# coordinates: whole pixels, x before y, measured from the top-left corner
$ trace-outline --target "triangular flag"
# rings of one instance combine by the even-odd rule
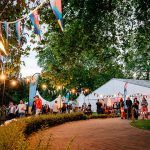
[[[22,22],[18,21],[17,21],[15,25],[16,27],[16,32],[18,40],[19,45],[20,47],[20,40],[21,38],[20,33],[21,35],[20,28],[21,30],[20,23]]]
[[[8,41],[8,24],[5,20],[4,25],[4,26],[6,34],[6,38]]]
[[[40,28],[39,20],[38,15],[38,11],[37,10],[35,11],[30,15],[30,19],[32,23],[32,24],[34,27],[35,34],[37,34],[39,38],[39,41],[41,41]]]
[[[1,21],[0,24],[0,35],[2,38],[2,30]]]
[[[62,31],[63,31],[63,23],[62,10],[62,5],[61,0],[50,0],[51,7],[53,11],[53,12],[55,15],[59,25],[60,26]]]

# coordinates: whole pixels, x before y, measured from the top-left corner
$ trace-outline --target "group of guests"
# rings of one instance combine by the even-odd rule
[[[108,114],[113,113],[117,115],[117,114],[121,114],[121,119],[126,119],[124,118],[131,119],[138,119],[139,114],[139,110],[140,110],[141,116],[142,114],[143,119],[146,118],[148,119],[148,103],[144,96],[141,103],[141,108],[139,109],[139,107],[140,104],[137,98],[135,97],[133,101],[133,103],[129,96],[125,103],[121,97],[120,102],[115,102],[113,105],[113,107],[107,107],[107,106],[104,101],[104,99],[100,100],[98,98],[97,104],[96,102],[97,110],[97,114]],[[91,106],[90,102],[88,105],[85,103],[83,103],[82,107],[78,107],[77,109],[70,104],[63,103],[61,107],[59,106],[57,100],[51,108],[50,107],[48,104],[42,105],[42,101],[38,95],[36,95],[33,102],[32,109],[31,108],[32,115],[47,114],[51,113],[52,114],[65,113],[69,113],[78,111],[79,112],[83,112],[88,115],[92,114]],[[28,105],[23,102],[25,101],[21,100],[20,99],[20,103],[18,105],[14,105],[12,101],[11,103],[10,101],[8,109],[4,106],[3,105],[0,109],[1,120],[6,120],[5,116],[7,116],[7,119],[12,119],[16,117],[25,117],[28,111]],[[4,119],[2,119],[3,117],[4,115]],[[125,106],[126,104],[126,108]]]
[[[8,107],[7,108],[4,104],[1,108],[0,111],[1,120],[0,121],[3,122],[6,120],[10,120],[15,118],[18,117],[24,117],[27,111],[27,107],[28,107],[24,102],[23,100],[20,100],[20,103],[18,105],[14,105],[14,103],[12,102],[10,102]]]
[[[140,104],[136,96],[133,101],[132,103],[132,101],[129,96],[126,101],[126,104],[121,97],[120,102],[114,102],[113,107],[107,107],[107,106],[104,101],[104,99],[100,100],[98,98],[97,104],[96,102],[97,110],[97,114],[108,114],[113,113],[115,115],[121,114],[121,119],[126,119],[124,118],[131,119],[135,119],[137,120],[139,116],[139,114],[141,115],[144,120],[144,118],[148,119],[148,103],[146,99],[145,98],[145,97],[142,98],[141,107],[140,106]],[[140,109],[138,108],[140,107]]]
[[[75,111],[75,108],[71,105],[73,104],[68,104],[68,105],[64,102],[60,104],[59,105],[57,99],[51,108],[48,104],[42,105],[42,101],[39,97],[38,95],[34,97],[34,99],[33,103],[32,108],[31,110],[33,115],[45,114],[49,114],[49,113],[53,114],[64,113],[70,113],[74,111]]]
[[[109,114],[113,113],[113,109],[114,111],[113,107],[109,107],[105,104],[104,99],[100,100],[101,99],[98,99],[96,104],[97,108],[97,114]],[[116,110],[118,109],[117,107]]]
[[[144,120],[144,118],[148,119],[148,103],[146,99],[145,98],[144,96],[142,99],[141,106],[140,108],[140,104],[137,98],[135,97],[132,103],[132,100],[130,98],[129,96],[126,101],[126,109],[125,106],[124,102],[122,98],[120,100],[120,105],[121,115],[121,119],[126,119],[124,118],[131,119],[135,119],[137,120],[139,116],[139,114],[141,115]]]

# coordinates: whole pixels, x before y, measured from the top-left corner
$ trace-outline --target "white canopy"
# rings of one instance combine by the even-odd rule
[[[46,104],[50,106],[50,108],[52,108],[55,102],[56,100],[58,104],[58,106],[59,108],[63,106],[63,101],[61,95],[60,95],[54,100],[50,102],[46,100],[42,97],[41,96],[39,92],[37,90],[36,95],[38,95],[42,101],[42,105],[45,105]]]
[[[144,95],[148,95],[150,96],[150,81],[142,80],[123,79],[122,79],[112,79],[94,91],[90,94],[86,96],[85,101],[86,102],[90,102],[92,106],[92,110],[95,111],[96,111],[96,105],[97,99],[102,99],[103,97],[110,96],[116,97],[124,94],[124,87],[126,82],[127,84],[127,96]],[[149,112],[150,110],[150,97],[149,97],[145,98],[148,100],[149,106]]]
[[[36,95],[40,96],[39,97],[42,101],[42,105],[45,105],[46,104],[50,106],[51,102],[48,101],[41,97],[40,93],[39,93],[37,90]]]
[[[79,107],[82,107],[83,104],[85,99],[85,95],[82,93],[81,93],[76,100],[77,100],[77,101],[79,105]]]

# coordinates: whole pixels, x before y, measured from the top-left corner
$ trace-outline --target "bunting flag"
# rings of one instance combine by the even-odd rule
[[[62,7],[61,0],[50,0],[51,7],[54,14],[55,15],[59,25],[62,31],[63,31],[63,22],[62,11]]]
[[[34,27],[35,34],[37,34],[39,38],[39,41],[41,41],[40,28],[39,20],[38,15],[38,11],[37,10],[35,11],[30,15],[30,19],[32,23],[32,24]]]
[[[8,40],[9,36],[11,36],[11,28],[10,30],[9,25],[14,24],[15,24],[16,33],[19,45],[20,45],[21,39],[21,26],[20,28],[21,21],[26,19],[30,18],[31,21],[34,28],[35,34],[37,34],[40,42],[41,40],[41,36],[40,25],[38,15],[38,9],[42,7],[47,1],[46,0],[42,0],[40,5],[39,5],[33,10],[14,21],[8,21],[10,22],[4,21],[0,21],[0,37],[2,37],[2,24],[4,24],[4,28],[6,35],[6,42],[5,42],[7,46],[9,45]],[[49,5],[50,3],[51,9],[56,17],[56,18],[61,29],[63,32],[63,25],[62,8],[62,4],[61,0],[50,0]],[[3,38],[2,39],[3,41]]]
[[[0,22],[0,35],[2,38],[2,27]]]
[[[4,26],[6,34],[6,38],[8,41],[8,24],[5,20],[4,25]]]
[[[17,21],[15,25],[16,27],[16,34],[18,39],[18,43],[20,47],[20,43],[21,35],[20,37],[21,32],[20,31],[21,28],[20,23],[22,22],[18,21]]]

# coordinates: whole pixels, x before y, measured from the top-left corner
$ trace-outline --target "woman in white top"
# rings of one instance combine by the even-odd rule
[[[56,114],[60,111],[59,110],[58,105],[56,100],[53,106],[53,113]]]
[[[11,103],[10,101],[9,106],[8,112],[9,120],[16,118],[15,117],[15,115],[16,109],[12,101]]]

